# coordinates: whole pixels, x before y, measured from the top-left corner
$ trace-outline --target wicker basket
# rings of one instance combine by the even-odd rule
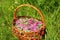
[[[42,36],[46,33],[45,32],[44,29],[45,31],[44,19],[44,18],[41,12],[39,11],[41,10],[39,10],[35,7],[33,5],[27,4],[21,4],[23,5],[19,5],[14,11],[14,16],[12,24],[12,33],[20,40],[41,40]],[[41,17],[42,18],[42,22],[43,22],[41,27],[37,30],[35,31],[37,32],[26,32],[18,30],[14,25],[15,25],[17,19],[16,14],[17,10],[21,7],[23,6],[26,6],[31,7],[37,11]],[[18,18],[24,17],[22,18],[26,17],[29,18],[26,16],[18,16]],[[32,37],[35,35],[34,34],[36,34],[37,38],[36,38]],[[21,32],[23,33],[20,33]],[[28,38],[28,36],[29,36],[29,37]]]

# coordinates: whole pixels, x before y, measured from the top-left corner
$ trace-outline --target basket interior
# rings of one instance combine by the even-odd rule
[[[15,27],[21,31],[30,32],[34,32],[39,29],[42,25],[42,21],[39,20],[34,18],[28,17],[18,17],[18,18],[15,23]]]

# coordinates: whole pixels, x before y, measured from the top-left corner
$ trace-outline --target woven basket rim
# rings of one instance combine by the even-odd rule
[[[40,19],[28,16],[17,16],[17,19],[22,18],[31,18],[36,19],[40,21],[43,21],[41,20]]]

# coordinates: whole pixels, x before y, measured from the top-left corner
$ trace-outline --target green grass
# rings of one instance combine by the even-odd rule
[[[18,5],[26,3],[26,4],[31,4],[37,7],[37,8],[40,9],[44,16],[45,19],[46,31],[48,33],[45,35],[45,39],[44,40],[60,40],[60,0],[0,0],[0,40],[18,40],[17,38],[12,35],[11,28],[12,27],[13,14],[14,10]],[[37,12],[31,8],[26,7],[25,8],[23,7],[18,10],[17,15],[23,16],[24,14],[25,16],[30,16],[35,18],[38,18],[39,20],[40,16],[37,14]],[[25,9],[23,10],[23,9]],[[25,10],[25,11],[24,11]]]

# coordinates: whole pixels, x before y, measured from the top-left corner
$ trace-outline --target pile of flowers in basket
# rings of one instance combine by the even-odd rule
[[[36,20],[38,19],[28,18],[21,18],[17,20],[16,23],[15,27],[16,27],[20,30],[22,30],[26,32],[35,31],[41,27],[42,25],[42,21]]]

